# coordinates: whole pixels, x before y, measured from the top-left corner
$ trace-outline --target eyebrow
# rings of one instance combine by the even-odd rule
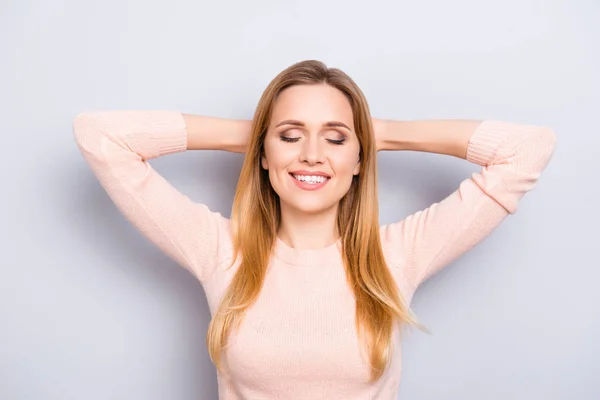
[[[324,127],[342,127],[347,129],[350,131],[352,130],[345,124],[341,122],[337,121],[328,121],[321,126]],[[296,120],[285,120],[281,122],[275,127],[278,127],[284,125],[291,125],[303,127],[307,126],[302,122],[297,120]]]

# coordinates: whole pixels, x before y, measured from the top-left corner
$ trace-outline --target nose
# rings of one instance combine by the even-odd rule
[[[324,151],[324,145],[319,138],[315,136],[311,136],[306,140],[304,141],[301,152],[300,157],[300,161],[309,164],[309,165],[322,164],[324,161],[325,156]]]

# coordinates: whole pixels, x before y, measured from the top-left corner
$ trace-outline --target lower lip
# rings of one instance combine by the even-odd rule
[[[289,175],[296,185],[300,188],[304,190],[317,190],[323,187],[330,179],[331,178],[327,178],[324,182],[313,184],[301,181],[300,181],[295,178],[290,174],[291,175]]]

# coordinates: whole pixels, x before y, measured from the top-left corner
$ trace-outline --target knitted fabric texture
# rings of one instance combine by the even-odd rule
[[[369,367],[361,355],[355,328],[355,299],[347,283],[338,242],[318,250],[296,250],[277,239],[259,299],[248,311],[239,331],[231,333],[228,346],[223,352],[223,372],[218,373],[219,398],[228,400],[247,399],[357,399],[396,400],[401,376],[400,332],[394,331],[394,352],[391,364],[380,380],[369,385]],[[186,124],[181,113],[173,110],[110,110],[82,112],[73,119],[73,130],[78,147],[100,183],[121,212],[146,237],[172,259],[193,274],[204,288],[211,314],[215,313],[221,299],[239,264],[227,269],[232,259],[232,243],[229,219],[192,200],[177,190],[154,169],[146,160],[187,150]],[[515,213],[522,196],[533,188],[554,152],[555,136],[550,128],[485,119],[475,130],[468,145],[467,159],[483,168],[461,182],[457,190],[441,201],[400,221],[379,227],[387,264],[403,296],[409,303],[420,284],[481,241],[510,214]]]

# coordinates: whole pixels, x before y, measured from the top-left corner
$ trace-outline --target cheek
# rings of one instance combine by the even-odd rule
[[[264,152],[266,158],[268,162],[269,168],[275,169],[279,169],[284,168],[294,161],[297,156],[295,151],[292,146],[287,145],[287,147],[285,143],[269,142],[271,143],[265,143]]]
[[[284,174],[290,164],[289,150],[286,153],[286,149],[279,146],[265,146],[264,150],[265,152],[264,161],[262,162],[263,166],[268,166],[268,170],[269,180],[273,188],[278,195],[281,195],[282,185],[284,184],[283,179],[285,178]]]
[[[337,154],[333,157],[330,160],[333,169],[338,177],[351,178],[354,174],[359,160],[358,153],[349,152],[347,153],[343,153]]]

